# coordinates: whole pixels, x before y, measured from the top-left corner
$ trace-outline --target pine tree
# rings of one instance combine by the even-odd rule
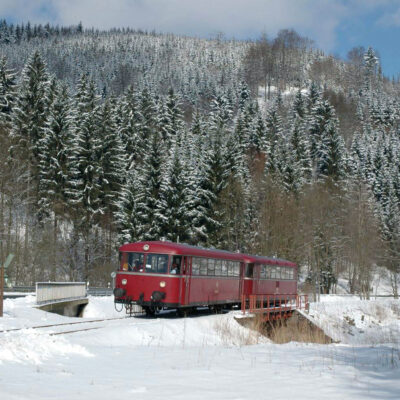
[[[16,95],[16,82],[15,73],[7,68],[7,61],[5,57],[1,57],[0,60],[0,126],[9,126],[11,122],[11,113],[12,113]]]
[[[117,202],[117,210],[115,214],[115,218],[119,234],[119,242],[120,244],[132,242],[140,240],[141,230],[139,225],[140,221],[138,217],[139,210],[138,209],[138,203],[137,199],[141,189],[139,180],[135,169],[129,170],[129,172],[125,182],[122,187],[120,195]]]
[[[265,168],[267,175],[268,173],[272,174],[277,171],[278,155],[278,146],[282,138],[282,121],[276,106],[273,106],[268,112],[266,122],[267,133],[265,142],[263,146],[265,149],[266,157],[266,161]]]
[[[303,184],[311,182],[312,172],[312,164],[310,154],[309,143],[307,139],[304,127],[304,124],[302,120],[297,117],[293,122],[291,129],[289,152],[292,158],[293,167],[295,171],[298,171],[298,177],[299,181],[297,185],[299,189]]]
[[[151,141],[153,137],[153,133],[157,130],[157,107],[155,102],[154,97],[148,88],[145,88],[141,93],[139,97],[139,111],[140,119],[137,126],[139,134],[138,141],[138,146],[140,154],[145,154],[147,150],[148,146]]]
[[[317,101],[309,118],[309,122],[310,126],[308,131],[310,144],[310,152],[313,163],[313,167],[317,177],[321,176],[329,176],[337,179],[344,176],[346,172],[346,151],[343,139],[338,132],[338,122],[335,113],[334,108],[330,105],[328,101]]]
[[[98,223],[105,211],[102,199],[102,191],[101,180],[104,175],[103,167],[100,161],[100,157],[102,145],[99,133],[99,108],[95,85],[93,81],[88,82],[87,78],[82,76],[75,99],[76,107],[74,122],[75,127],[72,148],[72,154],[70,158],[71,187],[69,193],[73,221],[75,228],[83,238],[84,254],[84,262],[81,279],[88,280],[91,272],[92,262],[91,242],[93,234],[96,230]]]
[[[374,87],[374,84],[377,73],[377,69],[379,64],[378,59],[375,55],[375,53],[371,46],[369,47],[364,55],[364,90],[367,92],[371,91]]]
[[[76,99],[77,103],[76,105],[77,111],[75,115],[75,130],[72,160],[74,164],[74,171],[75,175],[74,190],[71,192],[74,196],[72,202],[79,205],[80,223],[84,226],[89,226],[95,222],[96,216],[104,214],[104,206],[101,200],[102,187],[100,182],[104,172],[100,161],[100,157],[102,146],[102,139],[99,134],[99,114],[98,97],[96,93],[96,88],[92,80],[88,84],[83,76],[81,83]]]
[[[181,241],[186,242],[189,238],[189,227],[188,192],[186,188],[186,183],[182,164],[181,163],[181,155],[178,147],[174,148],[173,157],[169,165],[167,172],[164,177],[161,189],[161,204],[162,225],[160,235],[168,240],[175,241]]]
[[[292,113],[294,118],[299,117],[299,118],[304,119],[306,115],[306,106],[300,89],[299,89],[296,94],[293,104]],[[315,92],[311,93],[313,94],[310,93],[310,101],[311,104],[315,102],[315,101],[311,96],[315,96]]]
[[[252,149],[258,154],[260,153],[266,140],[267,134],[267,132],[263,117],[262,117],[261,113],[259,113],[256,120],[252,130],[251,129],[249,140]]]
[[[324,135],[318,152],[317,173],[326,177],[330,177],[336,180],[346,177],[347,171],[347,161],[346,150],[343,138],[339,133],[335,122],[331,121],[324,131]]]
[[[140,139],[141,135],[140,131],[141,115],[139,111],[138,97],[131,86],[124,96],[120,104],[119,110],[120,114],[120,124],[117,119],[117,126],[119,126],[119,132],[124,149],[127,158],[126,163],[127,170],[134,168],[139,161],[142,155],[140,148]]]
[[[54,213],[54,221],[60,216],[64,216],[67,210],[67,195],[70,176],[69,175],[69,161],[71,156],[72,138],[72,131],[73,127],[70,115],[71,111],[71,104],[66,86],[60,86],[56,85],[53,89],[54,93],[54,100],[51,104],[49,110],[49,114],[43,136],[40,140],[41,151],[39,165],[39,214],[43,217]]]
[[[57,274],[60,263],[58,255],[59,225],[59,221],[68,218],[68,195],[70,178],[69,169],[69,163],[71,155],[72,141],[72,132],[73,128],[70,115],[71,109],[70,100],[66,86],[60,86],[53,83],[50,89],[53,93],[49,97],[53,99],[49,109],[49,115],[46,127],[43,136],[40,140],[41,146],[41,151],[39,165],[39,209],[38,214],[43,223],[47,219],[51,218],[53,223],[52,266],[50,278],[54,282],[57,278]]]
[[[205,141],[201,135],[197,134],[193,143],[192,160],[191,167],[187,178],[188,186],[188,212],[191,230],[190,234],[191,242],[195,244],[201,244],[205,245],[210,243],[210,232],[214,232],[218,229],[219,224],[215,217],[214,212],[215,203],[217,198],[213,186],[210,159],[210,140]],[[195,124],[192,128],[192,131],[197,131],[198,125]],[[202,131],[200,128],[199,133]]]
[[[251,98],[250,90],[249,89],[247,85],[244,81],[241,81],[239,88],[239,109],[242,113],[243,112],[248,103]]]
[[[138,235],[141,240],[159,240],[162,232],[162,224],[164,217],[162,213],[163,207],[161,196],[161,188],[164,175],[163,170],[164,164],[165,150],[159,131],[153,132],[147,154],[143,161],[143,165],[140,169],[140,189],[137,195],[137,205],[138,231]]]
[[[309,88],[308,92],[308,96],[306,101],[306,105],[308,114],[312,114],[311,113],[313,109],[321,99],[321,95],[318,87],[316,83],[312,82]]]
[[[44,63],[38,51],[35,51],[29,59],[22,73],[22,78],[18,90],[12,122],[11,138],[13,143],[10,152],[13,159],[20,161],[28,168],[24,176],[28,186],[27,195],[36,197],[38,193],[38,184],[39,166],[41,150],[41,143],[47,123],[49,101],[48,97],[49,85],[49,77]]]
[[[112,214],[116,204],[122,185],[125,180],[126,162],[126,158],[125,150],[122,144],[115,121],[115,108],[107,99],[99,109],[96,135],[97,133],[100,143],[97,155],[102,173],[99,177],[99,184],[101,188],[100,196],[102,201],[102,208],[105,210],[107,218],[111,221]]]

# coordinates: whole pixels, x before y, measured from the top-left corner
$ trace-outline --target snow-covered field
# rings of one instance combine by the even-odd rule
[[[107,321],[91,325],[102,328],[64,335],[50,335],[60,330],[72,330],[82,325],[32,330],[28,327],[83,320],[43,312],[34,308],[34,296],[5,301],[5,316],[0,321],[0,330],[22,327],[27,329],[0,334],[0,400],[31,399],[185,399],[307,399],[400,399],[400,301],[391,299],[363,302],[355,298],[324,297],[321,303],[311,305],[310,316],[339,343],[328,345],[307,344],[294,342],[282,345],[277,345],[238,324],[234,319],[235,312],[222,315],[201,315],[179,320],[171,313],[152,319],[142,317]],[[96,298],[92,297],[83,317],[87,320],[122,316],[114,311],[112,297]]]

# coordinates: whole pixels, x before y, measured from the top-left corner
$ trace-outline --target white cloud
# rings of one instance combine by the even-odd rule
[[[0,15],[13,16],[17,21],[48,22],[69,25],[81,21],[85,27],[107,28],[128,26],[134,28],[203,36],[208,36],[218,32],[224,32],[228,37],[245,38],[256,37],[262,30],[273,36],[281,28],[292,28],[316,41],[318,45],[327,50],[332,50],[335,45],[337,26],[345,19],[353,15],[375,7],[381,6],[394,0],[234,0],[39,0],[0,0]]]
[[[385,13],[382,17],[378,19],[377,24],[382,27],[400,27],[400,6],[398,9],[390,13]]]

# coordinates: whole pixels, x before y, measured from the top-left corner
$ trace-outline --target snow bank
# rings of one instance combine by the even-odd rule
[[[340,344],[325,345],[294,343],[279,345],[271,343],[266,339],[258,337],[235,321],[235,311],[224,315],[202,315],[179,319],[172,313],[166,313],[158,318],[143,317],[109,320],[86,325],[99,326],[103,328],[60,336],[51,336],[41,330],[26,329],[19,331],[0,334],[0,388],[1,398],[13,400],[40,400],[44,399],[93,400],[109,399],[113,397],[161,400],[165,398],[199,400],[207,398],[218,400],[236,399],[251,400],[272,397],[286,399],[295,398],[311,400],[337,398],[346,399],[397,398],[400,391],[400,353],[394,346],[352,346]],[[322,303],[312,304],[311,315],[322,322],[338,324],[347,316],[354,319],[353,334],[361,320],[371,319],[370,325],[378,324],[388,326],[398,321],[395,301],[363,302],[353,299],[327,297]],[[17,299],[7,303],[7,316],[0,320],[4,327],[19,325],[41,325],[43,318],[60,322],[77,320],[59,316],[34,309],[31,299]],[[115,316],[112,297],[91,298],[86,317],[98,319]]]
[[[113,296],[95,297],[89,295],[89,301],[88,305],[84,308],[83,318],[114,318],[123,317],[125,314],[125,310],[123,307],[122,312],[116,311],[114,304],[114,300]],[[119,304],[117,306],[119,310],[123,306]]]
[[[320,303],[311,303],[309,317],[331,337],[335,340],[343,343],[355,345],[366,345],[389,344],[398,346],[400,343],[400,301],[388,298],[381,298],[370,300],[361,300],[356,297],[322,296]]]
[[[0,363],[7,361],[11,362],[41,364],[43,361],[56,356],[61,356],[65,357],[72,354],[86,356],[91,355],[85,348],[79,345],[69,343],[65,338],[57,336],[57,337],[46,334],[40,333],[31,329],[27,329],[21,331],[2,334],[0,338]]]

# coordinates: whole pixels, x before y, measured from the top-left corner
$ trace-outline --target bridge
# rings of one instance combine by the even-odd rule
[[[36,298],[37,308],[41,309],[45,311],[52,312],[71,317],[78,317],[82,316],[83,310],[89,301],[87,297],[87,287],[85,282],[38,282],[36,285]]]

